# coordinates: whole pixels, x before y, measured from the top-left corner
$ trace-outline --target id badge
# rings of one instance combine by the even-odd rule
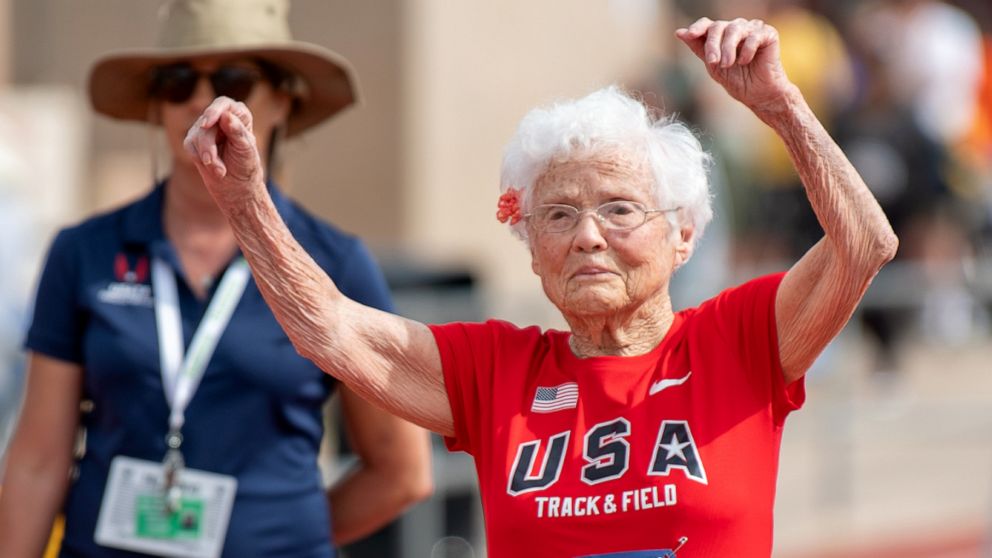
[[[231,476],[184,468],[179,479],[181,495],[177,509],[169,511],[163,494],[164,476],[162,464],[118,455],[113,460],[98,517],[95,536],[96,542],[104,546],[170,557],[217,558],[221,554],[236,491],[237,480]]]

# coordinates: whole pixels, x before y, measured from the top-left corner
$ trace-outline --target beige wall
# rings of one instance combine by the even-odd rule
[[[292,192],[307,202],[308,206],[346,229],[360,234],[377,247],[389,246],[404,233],[401,206],[403,182],[398,163],[400,150],[400,100],[403,94],[399,56],[401,24],[399,0],[352,1],[340,0],[293,0],[292,23],[297,38],[329,46],[350,60],[358,73],[363,102],[306,136],[287,152],[293,173],[290,177]]]

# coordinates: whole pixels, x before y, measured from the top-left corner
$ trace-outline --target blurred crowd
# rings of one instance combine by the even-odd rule
[[[898,344],[912,333],[940,343],[963,343],[988,333],[992,272],[992,4],[986,1],[890,0],[853,1],[731,0],[674,1],[679,25],[705,15],[714,18],[763,18],[780,31],[784,66],[881,203],[901,240],[897,263],[884,270],[869,293],[856,321],[876,347],[874,368],[883,376],[898,369]],[[662,110],[675,113],[704,130],[719,166],[714,171],[718,202],[727,224],[728,281],[752,275],[752,269],[777,269],[801,256],[822,234],[780,141],[763,125],[702,78],[700,69],[673,47],[672,54],[639,88],[647,102],[657,102]],[[707,238],[704,243],[720,244],[719,239]]]

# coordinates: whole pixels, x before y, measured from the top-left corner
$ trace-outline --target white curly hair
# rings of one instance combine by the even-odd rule
[[[659,207],[681,207],[682,211],[668,213],[675,233],[687,226],[693,227],[692,246],[700,238],[712,215],[708,178],[711,157],[703,150],[697,137],[683,124],[672,117],[654,115],[644,105],[616,86],[609,86],[576,100],[568,100],[533,109],[525,115],[505,149],[501,169],[500,189],[503,194],[511,187],[521,191],[521,211],[527,214],[534,185],[551,164],[569,161],[610,157],[620,153],[634,161],[645,161],[654,176],[654,192]],[[512,230],[522,239],[527,239],[526,224],[523,220],[512,226]]]

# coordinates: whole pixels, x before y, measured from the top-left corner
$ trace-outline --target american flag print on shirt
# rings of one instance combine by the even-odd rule
[[[577,404],[578,396],[578,387],[576,382],[570,382],[552,387],[545,387],[541,386],[537,387],[534,399],[531,408],[531,412],[546,413],[575,408]]]

